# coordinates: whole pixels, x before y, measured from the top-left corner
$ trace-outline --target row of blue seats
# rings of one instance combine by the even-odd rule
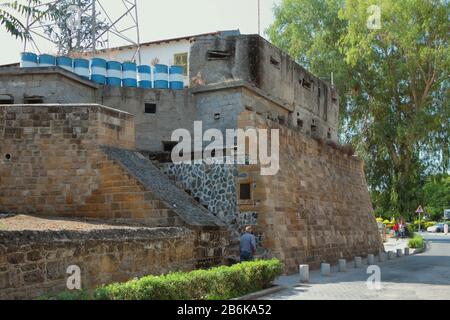
[[[46,54],[38,55],[26,52],[21,54],[21,67],[25,68],[34,67],[47,67],[58,66],[68,71],[75,73],[81,77],[102,85],[148,88],[169,89],[179,90],[184,88],[184,69],[180,66],[174,66],[168,67],[167,65],[159,64],[153,66],[145,65],[137,65],[132,62],[126,62],[122,63],[115,61],[109,61],[99,58],[94,58],[90,60],[82,59],[74,59],[64,56],[57,57]]]

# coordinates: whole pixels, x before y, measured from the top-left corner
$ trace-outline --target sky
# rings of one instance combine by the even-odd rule
[[[142,42],[192,35],[222,30],[240,29],[242,34],[258,33],[258,17],[257,12],[258,0],[138,0],[140,32]],[[0,42],[1,46],[0,57],[0,64],[5,64],[18,62],[23,48],[22,42],[10,36],[5,30],[0,28]],[[282,0],[260,0],[261,6],[261,27],[262,33],[273,21],[273,6]],[[99,0],[113,20],[125,11],[121,0]],[[55,53],[54,45],[42,41],[38,41],[40,52]],[[128,43],[111,38],[111,46],[122,45]],[[0,0],[1,4],[10,0]],[[123,26],[127,26],[125,20]]]

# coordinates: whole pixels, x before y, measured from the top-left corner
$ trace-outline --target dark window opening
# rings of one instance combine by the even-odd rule
[[[338,98],[334,97],[333,96],[332,101],[335,105],[337,103],[337,99]]]
[[[8,94],[1,94],[0,97],[0,105],[13,104],[14,104],[14,100],[13,96],[12,96]]]
[[[281,124],[285,124],[285,117],[283,116],[278,116],[278,122]]]
[[[271,56],[270,59],[270,63],[275,67],[279,69],[280,69],[280,61],[276,60],[275,58]]]
[[[317,126],[315,125],[311,125],[311,134],[314,135],[317,133]]]
[[[303,87],[309,90],[311,90],[312,86],[312,83],[308,81],[305,79],[303,79],[302,84]]]
[[[224,51],[210,50],[208,51],[207,52],[207,59],[210,60],[223,60],[228,59],[231,55],[229,51]]]
[[[220,113],[216,113],[215,115],[214,113],[214,119],[216,120],[220,120],[221,118],[221,114]]]
[[[304,124],[303,120],[299,119],[297,119],[297,124],[298,128],[302,129]]]
[[[24,100],[24,104],[43,104],[44,102],[44,98],[40,96],[33,96],[29,97],[25,97]]]
[[[251,186],[248,182],[247,184],[240,184],[240,200],[251,200]]]
[[[318,98],[321,98],[321,88],[318,88]]]
[[[332,136],[331,132],[328,132],[327,134],[327,138],[330,139],[332,138]]]
[[[163,146],[164,152],[172,152],[176,145],[178,145],[178,142],[170,141],[165,141],[164,143],[163,141]]]
[[[9,161],[9,159],[10,161],[12,157],[11,154],[5,154],[5,160]]]
[[[156,114],[156,104],[146,103],[145,106],[145,113],[148,114]]]

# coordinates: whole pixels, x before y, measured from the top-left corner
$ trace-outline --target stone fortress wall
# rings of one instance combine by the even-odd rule
[[[333,87],[304,70],[278,49],[259,37],[251,35],[234,37],[204,37],[193,40],[190,58],[190,87],[181,91],[99,86],[58,68],[0,69],[0,210],[26,214],[80,217],[144,227],[180,227],[192,231],[195,239],[191,259],[196,267],[219,263],[235,253],[233,247],[244,224],[254,226],[265,256],[276,256],[285,263],[287,272],[295,270],[300,262],[316,266],[322,261],[336,262],[338,258],[377,252],[382,246],[373,216],[361,161],[337,148],[338,98]],[[141,154],[170,153],[172,131],[181,128],[192,130],[194,121],[202,121],[203,129],[276,128],[281,130],[280,173],[275,176],[260,176],[260,166],[250,165],[228,166],[177,166],[170,163],[159,163],[161,170]],[[27,261],[12,259],[9,263],[28,272]],[[244,185],[250,186],[250,199],[240,199],[240,191]],[[10,269],[0,268],[0,279],[14,279]],[[11,250],[23,257],[21,246]]]

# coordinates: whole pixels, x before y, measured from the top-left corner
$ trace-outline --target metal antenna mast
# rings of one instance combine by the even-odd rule
[[[77,6],[82,10],[79,15],[92,15],[91,35],[92,41],[82,48],[81,35],[80,28],[74,31],[77,51],[86,52],[91,52],[93,56],[99,48],[97,43],[109,43],[108,40],[115,41],[115,45],[131,44],[137,48],[132,60],[140,62],[140,38],[137,0],[93,0],[85,7],[81,9],[81,0],[72,0],[71,8]],[[58,47],[58,42],[50,38],[45,31],[47,27],[57,27],[57,23],[51,20],[42,18],[33,18],[30,13],[26,18],[25,24],[26,30],[30,35],[30,39],[24,41],[24,52],[29,50],[41,53],[40,47],[42,48],[50,43],[56,48]],[[43,0],[41,3],[31,7],[43,10],[59,3],[63,2],[67,4],[68,0]],[[98,20],[103,18],[102,22],[107,24],[107,28],[103,28],[99,33]],[[116,15],[113,14],[112,10],[108,10],[109,6],[114,6]],[[28,4],[31,5],[31,0]]]

